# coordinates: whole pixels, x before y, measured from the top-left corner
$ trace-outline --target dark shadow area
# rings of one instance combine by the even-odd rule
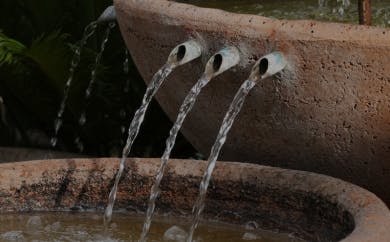
[[[95,1],[89,0],[81,2],[77,1],[41,0],[39,4],[31,0],[0,1],[0,146],[37,148],[42,149],[51,149],[50,140],[54,132],[54,121],[60,106],[65,85],[68,79],[70,65],[73,54],[81,39],[84,27],[97,18],[107,6],[112,5],[112,1],[104,0]],[[133,116],[141,101],[145,89],[145,85],[131,59],[126,63],[125,47],[118,26],[113,29],[96,72],[96,80],[92,94],[87,104],[84,99],[85,93],[107,24],[101,24],[97,29],[96,35],[91,37],[82,51],[80,65],[75,72],[63,118],[63,125],[59,132],[56,150],[100,157],[119,156],[126,140],[128,127]],[[153,101],[147,114],[145,120],[130,156],[147,157],[157,157],[161,155],[172,124],[157,103]],[[195,157],[197,152],[180,134],[172,157],[184,158]],[[78,122],[82,110],[86,110],[86,123],[81,127]],[[180,49],[178,58],[185,53],[185,49]],[[78,146],[75,140],[80,140],[83,150]],[[127,68],[129,75],[123,74]]]

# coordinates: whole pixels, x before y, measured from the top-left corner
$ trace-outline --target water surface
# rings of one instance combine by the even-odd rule
[[[61,212],[41,213],[32,213],[2,214],[0,217],[0,241],[109,241],[137,241],[142,230],[144,216],[125,213],[116,214],[108,230],[104,232],[102,214],[87,212]],[[195,241],[210,242],[226,242],[230,241],[238,242],[243,241],[266,242],[276,242],[301,241],[292,237],[287,234],[278,234],[270,232],[257,230],[253,230],[240,226],[232,225],[216,222],[208,222],[200,225],[199,229],[194,236]],[[188,227],[188,221],[183,218],[174,218],[170,216],[159,216],[152,225],[147,241],[184,241],[186,230]]]

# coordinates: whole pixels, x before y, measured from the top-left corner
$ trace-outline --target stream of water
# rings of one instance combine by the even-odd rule
[[[202,213],[205,204],[205,200],[208,187],[211,177],[213,171],[218,157],[221,150],[226,140],[228,133],[230,130],[236,117],[240,111],[244,103],[246,97],[252,88],[256,85],[255,81],[248,79],[241,86],[235,96],[225,116],[219,131],[215,142],[212,147],[208,161],[207,167],[201,182],[199,190],[199,195],[197,199],[193,208],[193,217],[192,221],[186,241],[188,242],[192,242],[193,234],[199,223],[201,213]]]
[[[125,58],[123,64],[123,71],[125,78],[125,80],[124,93],[127,94],[129,93],[130,84],[129,69],[129,53],[126,47],[124,53]],[[121,145],[124,145],[124,142],[126,130],[125,122],[127,121],[127,113],[125,108],[122,108],[119,113],[119,114],[123,121],[123,126],[122,124],[120,132],[121,134]]]
[[[85,124],[86,120],[86,109],[88,106],[90,97],[93,90],[93,87],[96,81],[97,73],[97,69],[100,63],[101,59],[102,56],[105,49],[106,44],[108,40],[112,29],[116,26],[116,22],[110,22],[107,27],[105,31],[104,36],[101,43],[99,52],[96,56],[95,60],[94,65],[91,71],[91,77],[87,88],[85,92],[85,107],[80,116],[79,120],[79,124],[82,126]]]
[[[80,42],[80,45],[76,48],[75,53],[72,59],[71,64],[69,71],[69,76],[65,85],[63,98],[61,102],[60,108],[58,112],[55,120],[54,129],[54,134],[51,140],[51,143],[52,147],[55,147],[57,143],[58,137],[58,133],[62,125],[63,120],[63,116],[67,102],[71,85],[74,78],[74,75],[77,68],[80,62],[81,54],[81,52],[88,39],[95,33],[97,26],[97,22],[93,22],[86,26],[84,30],[83,36]]]
[[[209,83],[210,79],[205,73],[191,89],[187,96],[185,98],[183,103],[180,108],[179,113],[175,122],[171,130],[170,129],[170,134],[166,142],[166,147],[162,157],[161,158],[161,163],[156,175],[155,182],[152,187],[150,196],[148,204],[148,207],[142,233],[141,235],[140,242],[144,242],[149,231],[155,207],[155,202],[160,192],[160,188],[159,187],[164,174],[165,169],[176,140],[177,135],[187,115],[191,110],[195,104],[196,100],[202,89],[205,86]]]
[[[109,38],[112,29],[116,26],[116,22],[109,22],[104,34],[100,47],[100,51],[98,53],[95,58],[94,66],[92,68],[91,73],[91,77],[87,88],[85,92],[85,105],[80,115],[79,121],[79,125],[82,126],[84,125],[87,119],[86,114],[86,110],[89,105],[89,102],[94,85],[96,81],[97,73],[97,69],[100,64],[102,56]],[[84,146],[79,136],[74,141],[77,147],[80,152],[83,152],[84,148]]]
[[[125,50],[125,58],[123,64],[123,72],[125,76],[126,80],[124,90],[125,93],[128,93],[129,91],[130,86],[129,69],[129,53],[126,47]]]
[[[128,136],[126,144],[122,152],[122,157],[120,161],[119,169],[116,175],[114,184],[110,192],[108,204],[105,212],[104,219],[106,224],[110,223],[112,216],[112,212],[116,197],[117,188],[124,169],[125,161],[131,150],[132,145],[138,134],[142,123],[144,119],[147,109],[152,99],[165,79],[170,74],[174,67],[174,63],[167,62],[153,77],[150,83],[147,88],[140,107],[136,112],[128,130]]]

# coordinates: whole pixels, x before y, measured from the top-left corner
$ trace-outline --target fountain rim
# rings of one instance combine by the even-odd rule
[[[355,226],[351,234],[341,241],[370,241],[374,238],[385,241],[390,237],[390,211],[382,201],[372,193],[353,184],[328,176],[304,171],[292,170],[246,163],[230,162],[217,162],[216,169],[214,173],[213,179],[223,181],[227,180],[240,182],[247,181],[254,181],[254,179],[260,179],[264,184],[294,191],[298,191],[311,192],[322,197],[328,201],[338,204],[344,209],[351,214],[354,220]],[[4,163],[0,164],[0,190],[6,191],[30,182],[33,183],[40,179],[40,176],[49,170],[53,172],[72,169],[87,170],[91,169],[116,170],[118,166],[118,158],[92,158],[90,159],[64,159],[40,160]],[[169,161],[170,173],[179,176],[193,176],[201,177],[206,164],[204,161],[172,159]],[[138,173],[144,176],[153,176],[161,159],[155,158],[128,158],[126,163],[137,170]],[[12,177],[12,174],[28,174],[27,177],[20,176]],[[5,212],[0,209],[0,213]]]
[[[286,20],[274,19],[258,15],[234,13],[218,9],[198,7],[194,5],[165,0],[114,0],[114,5],[117,13],[122,12],[130,11],[134,12],[137,18],[148,18],[152,21],[159,21],[166,25],[179,25],[191,32],[213,31],[223,33],[227,35],[241,35],[256,38],[263,38],[267,36],[274,41],[286,39],[294,40],[319,41],[328,40],[342,42],[349,42],[365,46],[382,46],[386,47],[390,46],[390,28],[354,24],[331,22],[326,22],[314,20]],[[123,14],[117,14],[118,22],[125,21],[119,17]]]

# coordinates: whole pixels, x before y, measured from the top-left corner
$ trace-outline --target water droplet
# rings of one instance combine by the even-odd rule
[[[114,229],[119,227],[118,226],[116,223],[112,223],[111,222],[110,227]]]
[[[252,233],[247,232],[243,235],[242,239],[245,240],[255,240],[257,239],[257,235]]]
[[[57,133],[59,130],[62,124],[62,119],[56,119],[55,122],[55,132]]]
[[[51,142],[52,147],[55,147],[57,143],[57,139],[58,138],[55,137],[51,138],[50,144]]]
[[[344,15],[344,8],[342,7],[341,6],[338,10],[338,14],[342,16]]]
[[[75,142],[75,143],[77,147],[80,152],[83,152],[84,148],[84,146],[80,138],[81,137],[77,137],[74,142]]]
[[[245,229],[248,230],[255,230],[259,228],[259,226],[257,222],[253,221],[250,221],[245,224]]]
[[[82,113],[79,119],[79,125],[82,126],[86,123],[86,113],[84,113],[86,112]]]
[[[0,239],[1,238],[5,240],[12,241],[25,241],[25,239],[23,235],[23,232],[21,231],[10,231],[6,232],[0,235]]]
[[[91,94],[91,90],[92,89],[88,88],[85,93],[85,97],[87,100],[90,96]],[[92,75],[93,75],[93,74],[92,73]]]
[[[120,112],[120,116],[121,118],[125,118],[126,116],[126,111],[123,109],[121,109]]]
[[[32,216],[28,219],[27,223],[27,227],[31,229],[36,229],[42,227],[42,223],[41,218],[40,216]]]
[[[45,229],[46,232],[58,231],[62,227],[60,222],[53,222],[55,223],[46,226]]]
[[[173,226],[167,230],[166,231],[164,234],[163,238],[164,240],[173,241],[184,241],[187,236],[186,230],[185,232],[182,228],[181,228],[177,226]]]

